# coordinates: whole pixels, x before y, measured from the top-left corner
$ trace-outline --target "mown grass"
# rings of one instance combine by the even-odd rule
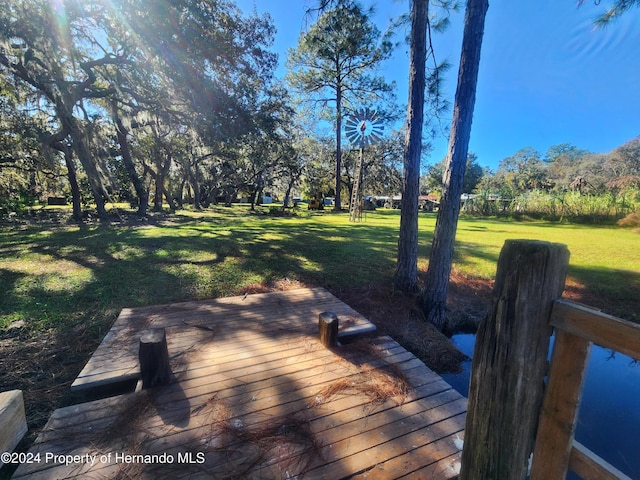
[[[638,252],[640,245],[640,236],[629,229],[623,229],[613,226],[594,226],[540,222],[517,222],[505,220],[465,219],[460,223],[457,237],[458,245],[457,258],[463,270],[485,277],[494,275],[498,256],[505,240],[511,238],[534,239],[567,244],[571,255],[568,282],[582,290],[587,301],[598,298],[599,306],[610,306],[616,310],[612,312],[638,321],[640,318],[630,305],[638,300],[640,289],[640,256]]]
[[[399,220],[398,211],[367,212],[361,223],[349,223],[346,214],[301,212],[295,217],[278,217],[249,212],[244,206],[230,209],[217,208],[204,212],[183,211],[171,216],[154,217],[154,221],[137,225],[61,225],[26,224],[0,228],[0,328],[6,328],[13,322],[22,321],[32,330],[70,328],[82,324],[104,330],[122,307],[164,303],[237,294],[251,284],[266,284],[284,278],[339,289],[390,284],[394,269]],[[637,299],[640,288],[640,236],[630,230],[618,228],[487,219],[463,219],[459,223],[454,269],[466,277],[493,278],[500,249],[507,238],[524,238],[566,243],[571,251],[570,277],[572,282],[593,294],[604,296],[613,305]],[[420,216],[420,269],[426,269],[435,215]]]

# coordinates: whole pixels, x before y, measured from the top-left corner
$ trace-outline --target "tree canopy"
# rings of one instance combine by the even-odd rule
[[[117,131],[118,151],[112,154],[122,158],[140,198],[143,185],[141,177],[150,176],[156,184],[156,192],[170,199],[172,195],[163,185],[177,158],[188,154],[158,148],[152,149],[153,163],[137,158],[135,165],[130,154],[140,150],[136,144],[149,135],[156,139],[189,138],[189,149],[196,147],[209,153],[203,157],[208,163],[227,154],[230,145],[255,132],[275,131],[279,126],[283,104],[272,83],[277,56],[267,50],[273,40],[274,28],[268,16],[244,17],[232,3],[215,0],[158,1],[151,4],[137,0],[114,2],[64,0],[59,2],[10,0],[0,5],[0,72],[6,85],[14,85],[12,104],[14,111],[31,114],[36,110],[43,120],[35,138],[41,146],[68,153],[67,166],[69,176],[74,176],[75,161],[79,162],[100,216],[105,216],[104,203],[113,193],[115,187],[108,157],[98,148],[97,131]],[[196,179],[205,167],[202,162],[182,163],[190,179]]]
[[[351,2],[341,2],[334,8],[322,12],[316,22],[300,36],[297,48],[290,51],[287,65],[290,70],[288,81],[300,96],[300,100],[309,106],[310,111],[318,112],[333,119],[335,136],[336,153],[335,176],[335,210],[341,210],[342,135],[342,125],[344,116],[356,110],[361,106],[372,106],[383,100],[387,101],[393,89],[382,77],[374,75],[375,70],[391,55],[392,43],[384,37],[370,19],[370,12],[365,11],[359,4]]]
[[[635,6],[640,6],[640,0],[614,0],[609,2],[604,12],[595,19],[594,22],[601,27],[609,24],[610,22]],[[596,5],[601,5],[601,0],[593,0]],[[585,0],[578,0],[578,5],[582,5]]]

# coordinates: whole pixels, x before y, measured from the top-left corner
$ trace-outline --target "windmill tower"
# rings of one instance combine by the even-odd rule
[[[364,171],[363,167],[364,161],[364,149],[380,140],[384,127],[376,111],[373,111],[367,108],[359,110],[347,118],[345,126],[345,132],[350,142],[359,147],[359,156],[356,168],[354,174],[354,181],[349,210],[349,220],[353,222],[360,221],[362,217],[363,203],[362,193],[363,191]]]

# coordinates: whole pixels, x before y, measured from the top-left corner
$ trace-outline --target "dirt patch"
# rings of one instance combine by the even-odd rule
[[[286,291],[294,289],[311,287],[311,286],[294,279],[285,278],[273,279],[267,283],[254,283],[246,285],[237,292],[237,295],[267,293],[277,291]]]
[[[62,334],[53,332],[41,333],[36,337],[31,335],[23,328],[13,328],[0,333],[0,370],[2,377],[2,391],[18,389],[23,391],[27,421],[29,430],[15,451],[26,451],[32,444],[54,410],[67,405],[78,403],[78,398],[70,392],[70,386],[100,341],[85,330],[77,329]],[[5,465],[0,470],[0,479],[10,478],[11,474],[17,465]]]
[[[568,278],[566,282],[565,289],[562,297],[588,306],[589,307],[626,320],[636,323],[640,323],[640,295],[632,296],[626,296],[622,299],[612,298],[599,294],[579,283],[572,278]]]
[[[449,324],[447,331],[443,333],[425,321],[422,311],[418,308],[415,296],[400,294],[382,286],[372,286],[365,288],[335,291],[332,293],[377,325],[376,335],[389,335],[395,340],[419,358],[430,368],[438,373],[458,373],[461,369],[461,363],[469,359],[453,345],[446,334],[475,332],[479,323],[485,316],[489,306],[492,282],[480,279],[472,279],[457,275],[452,276],[447,305]]]

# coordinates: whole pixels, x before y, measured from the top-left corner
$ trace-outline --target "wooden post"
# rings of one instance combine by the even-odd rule
[[[141,334],[139,345],[139,356],[142,384],[142,388],[148,388],[166,384],[169,380],[171,374],[167,344],[166,339],[166,333],[164,328],[158,328],[145,331]]]
[[[27,432],[27,425],[22,390],[13,390],[0,393],[0,453],[8,452],[12,452]],[[0,459],[0,467],[5,463]]]
[[[472,368],[460,480],[485,479],[526,479],[543,397],[549,345],[552,330],[549,320],[554,300],[562,295],[570,253],[565,245],[523,240],[507,240],[499,257],[491,311],[478,330]]]
[[[320,341],[325,347],[330,348],[336,347],[338,343],[338,329],[339,321],[337,315],[331,312],[322,312],[319,316],[319,337]]]
[[[562,330],[557,330],[554,346],[553,357],[547,385],[547,393],[544,400],[534,451],[531,475],[531,480],[545,480],[566,479],[578,412],[591,344],[588,340],[582,338]]]

